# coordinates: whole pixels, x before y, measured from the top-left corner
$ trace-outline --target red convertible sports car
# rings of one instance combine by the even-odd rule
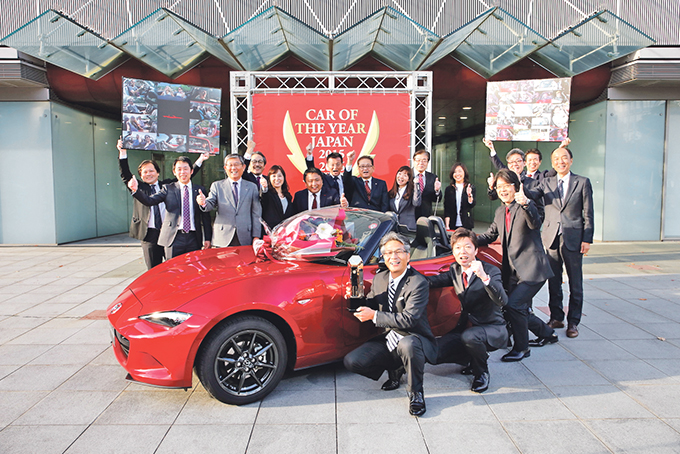
[[[344,296],[351,275],[347,263],[352,255],[360,256],[364,264],[363,272],[367,293],[373,276],[382,268],[378,242],[388,231],[400,231],[412,240],[411,265],[426,276],[447,270],[453,259],[443,222],[437,217],[419,218],[416,233],[399,226],[395,214],[335,206],[302,213],[285,221],[254,247],[250,246],[214,249],[186,254],[168,261],[145,273],[126,288],[107,310],[113,336],[113,348],[118,361],[129,372],[128,379],[146,384],[165,387],[192,387],[192,368],[208,392],[218,400],[231,404],[245,404],[261,399],[275,388],[287,369],[300,369],[335,361],[380,332],[370,323],[360,323],[350,311],[350,301]],[[456,326],[460,312],[460,303],[451,288],[431,290],[428,315],[434,335],[442,335]],[[477,258],[499,265],[499,254],[483,247]]]

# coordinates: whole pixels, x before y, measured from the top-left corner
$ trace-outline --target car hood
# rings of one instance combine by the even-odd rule
[[[256,262],[252,247],[244,246],[242,247],[221,248],[194,252],[177,257],[153,268],[138,278],[128,287],[141,302],[145,313],[172,310],[210,291],[236,281],[256,276],[260,278],[297,269],[305,265],[289,261],[284,262],[270,261]]]

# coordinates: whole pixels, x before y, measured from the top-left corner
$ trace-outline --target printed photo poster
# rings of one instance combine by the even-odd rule
[[[332,94],[328,93],[310,94],[295,93],[291,94],[254,94],[252,100],[252,138],[256,143],[255,151],[260,151],[267,157],[267,171],[271,165],[278,164],[284,168],[291,193],[304,189],[303,174],[307,167],[307,145],[311,143],[314,148],[314,166],[325,172],[326,156],[334,151],[342,154],[346,161],[346,154],[354,150],[353,173],[358,176],[357,159],[365,155],[373,156],[375,169],[373,177],[387,181],[387,188],[391,188],[398,168],[410,164],[410,96],[406,93],[374,94]]]
[[[485,137],[494,141],[553,141],[560,142],[568,136],[571,78],[492,82],[487,82],[487,92],[485,126]]]
[[[151,81],[136,79],[123,78],[123,104],[122,113],[123,147],[129,149],[168,151],[182,153],[204,153],[217,154],[219,150],[221,103],[221,89]]]

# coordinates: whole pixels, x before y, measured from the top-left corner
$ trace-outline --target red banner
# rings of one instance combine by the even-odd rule
[[[405,94],[256,94],[252,97],[253,139],[256,143],[255,150],[263,153],[267,159],[267,168],[276,163],[285,169],[291,193],[304,188],[302,175],[306,167],[306,148],[309,143],[313,143],[315,166],[325,172],[326,155],[334,151],[346,156],[349,151],[355,151],[354,166],[355,176],[357,171],[356,162],[360,156],[371,155],[376,163],[374,177],[385,180],[390,189],[399,166],[410,165],[410,96]]]

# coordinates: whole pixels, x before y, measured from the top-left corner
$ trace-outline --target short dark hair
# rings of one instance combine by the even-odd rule
[[[429,152],[427,150],[423,149],[419,149],[418,151],[417,149],[413,155],[413,159],[415,159],[415,157],[421,154],[425,154],[427,157],[428,161],[429,161],[431,157]]]
[[[478,244],[477,235],[472,231],[463,227],[459,227],[452,233],[450,239],[450,243],[452,247],[460,240],[465,238],[469,238],[476,249],[479,247]]]
[[[329,159],[340,159],[340,161],[344,163],[343,155],[341,153],[333,152],[331,153],[329,153],[326,157],[326,161],[327,163]]]
[[[383,250],[387,242],[394,241],[400,242],[403,246],[405,251],[408,253],[410,250],[410,244],[408,240],[402,235],[395,232],[391,231],[381,238],[380,245],[380,252],[382,256]]]
[[[260,155],[263,159],[265,166],[267,162],[266,158],[263,153],[259,151],[256,151],[252,153],[251,159],[252,161],[252,156],[256,155]]]
[[[494,188],[496,188],[498,179],[502,179],[506,182],[514,185],[516,191],[519,191],[520,187],[520,182],[519,178],[515,172],[505,168],[500,170],[499,170],[495,177],[494,182]]]
[[[183,156],[179,156],[173,163],[173,167],[172,165],[173,170],[174,170],[177,163],[179,162],[183,162],[188,164],[191,169],[192,165],[192,162],[189,157]]]
[[[370,160],[372,166],[373,164],[374,166],[374,161],[372,157],[368,155],[363,155],[365,156],[361,156],[357,159],[357,163],[363,159],[367,159]]]
[[[323,182],[323,176],[322,172],[318,169],[314,167],[313,167],[305,170],[305,171],[303,174],[303,181],[307,182],[306,181],[306,176],[309,174],[317,174],[322,180]]]
[[[506,161],[510,159],[511,156],[515,155],[519,155],[522,159],[523,161],[525,158],[525,154],[521,149],[517,148],[513,148],[507,153],[506,157]]]
[[[143,160],[138,167],[138,173],[141,177],[142,168],[148,164],[152,164],[157,172],[160,173],[160,168],[158,164],[155,161],[151,160]]]
[[[538,156],[540,161],[542,161],[542,154],[539,149],[534,148],[530,148],[532,149],[528,149],[525,154],[525,157],[529,155],[530,154],[534,154]]]
[[[241,155],[234,153],[230,154],[227,154],[224,159],[224,165],[226,166],[228,160],[231,159],[237,159],[240,161],[241,165],[245,165],[245,161],[243,157]]]

